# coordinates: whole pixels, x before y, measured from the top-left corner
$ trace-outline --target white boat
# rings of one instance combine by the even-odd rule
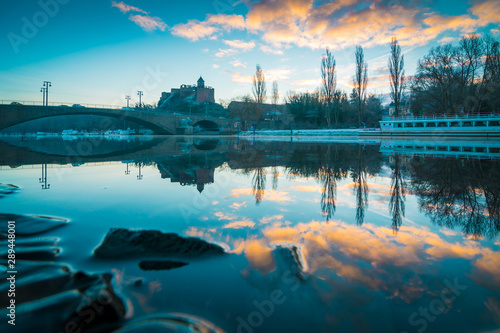
[[[500,114],[496,113],[488,113],[486,114],[448,114],[420,116],[384,116],[380,122],[380,135],[421,136],[435,135],[456,136],[500,136]]]

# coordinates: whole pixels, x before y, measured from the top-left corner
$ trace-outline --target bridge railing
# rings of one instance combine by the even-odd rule
[[[499,117],[500,115],[497,111],[494,113],[478,113],[470,114],[466,113],[462,114],[443,114],[425,115],[419,116],[415,115],[399,116],[388,116],[386,115],[382,117],[382,120],[391,120],[395,121],[404,120],[438,120],[443,119],[447,120],[460,119],[469,119],[488,118]]]
[[[185,117],[201,117],[209,119],[217,120],[222,119],[228,119],[220,115],[216,115],[204,113],[195,113],[191,114],[187,112],[181,112],[173,110],[165,110],[153,108],[153,109],[144,108],[126,107],[111,105],[92,104],[80,103],[58,102],[49,102],[47,106],[62,107],[79,107],[109,109],[124,110],[142,112],[153,112]],[[43,106],[43,103],[40,101],[32,101],[10,100],[0,100],[0,105],[24,105]]]
[[[79,105],[85,107],[92,108],[115,109],[122,109],[122,106],[110,105],[93,104],[81,103],[59,102],[55,102],[49,102],[47,106],[50,106],[73,107],[73,105]],[[26,105],[43,106],[43,103],[40,101],[31,101],[9,100],[0,100],[0,105]],[[134,108],[129,108],[132,109]]]

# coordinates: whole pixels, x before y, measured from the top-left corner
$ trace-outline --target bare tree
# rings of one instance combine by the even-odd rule
[[[277,81],[273,81],[272,92],[272,104],[275,105],[278,103],[279,98],[278,85]]]
[[[266,89],[266,83],[264,74],[262,68],[257,63],[256,68],[256,72],[252,79],[253,83],[253,91],[255,102],[261,104],[265,101],[267,92]]]
[[[404,55],[402,55],[400,46],[397,41],[396,37],[392,37],[390,46],[391,50],[390,55],[388,62],[388,66],[390,73],[391,95],[395,105],[395,116],[399,115],[400,105],[405,87]]]
[[[325,107],[325,115],[328,127],[330,128],[331,126],[332,101],[336,90],[337,79],[336,78],[336,63],[335,59],[333,55],[327,46],[326,53],[322,57],[321,68],[322,84],[322,88],[323,100]],[[335,111],[335,120],[336,128],[338,125],[338,115]]]
[[[357,94],[358,124],[360,128],[361,126],[366,100],[366,92],[368,80],[367,73],[367,64],[364,59],[364,53],[362,47],[357,44],[355,53],[356,63],[356,68],[354,77],[353,81],[354,85],[354,89],[356,90]]]

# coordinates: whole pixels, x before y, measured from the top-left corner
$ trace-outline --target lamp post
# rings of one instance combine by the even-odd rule
[[[50,189],[50,184],[48,184],[47,173],[47,164],[42,164],[42,178],[39,179],[39,182],[42,183],[42,190],[49,189]]]
[[[129,106],[129,102],[131,97],[129,96],[131,95],[126,95],[125,99],[127,100],[127,109]]]
[[[41,93],[42,91],[42,106],[45,106],[45,94],[46,88],[42,87],[40,91]]]
[[[43,88],[45,92],[45,105],[48,106],[48,99],[49,87],[51,87],[51,82],[49,81],[45,81],[43,82],[43,86],[42,90]]]
[[[137,93],[139,97],[139,107],[142,107],[141,97],[143,96],[143,91],[138,91]]]
[[[143,178],[143,176],[141,172],[141,166],[143,165],[139,164],[139,174],[137,176],[137,180],[142,180]]]

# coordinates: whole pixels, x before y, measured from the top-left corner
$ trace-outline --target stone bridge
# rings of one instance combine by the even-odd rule
[[[180,134],[190,134],[190,129],[185,126],[183,119],[190,118],[193,123],[193,127],[199,126],[202,130],[217,133],[222,129],[232,125],[233,121],[230,119],[224,119],[194,115],[190,116],[186,115],[175,115],[170,113],[116,109],[78,107],[56,106],[9,105],[0,105],[0,130],[22,123],[29,121],[48,117],[72,115],[90,115],[111,117],[136,123],[154,131],[155,134],[163,135]]]

